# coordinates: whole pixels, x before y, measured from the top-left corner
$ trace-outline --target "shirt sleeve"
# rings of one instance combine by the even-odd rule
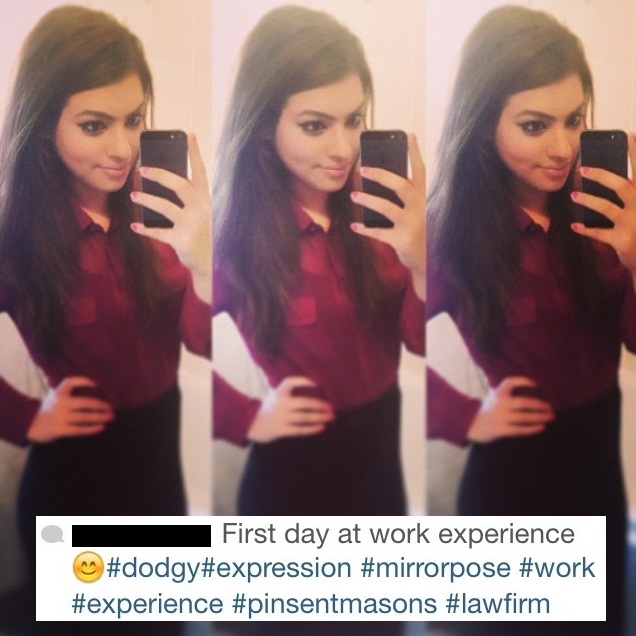
[[[235,389],[219,374],[213,373],[213,438],[221,439],[237,445],[247,446],[247,433],[261,405],[261,401],[255,398],[251,398]]]
[[[481,400],[474,398],[470,398],[453,387],[435,371],[429,368],[427,372],[427,438],[432,439],[441,439],[460,446],[468,445],[467,432],[481,405]]]
[[[28,397],[10,386],[4,379],[0,377],[0,438],[13,444],[21,446],[26,446],[28,442],[26,436],[30,425],[40,407],[40,400]]]
[[[460,446],[466,446],[468,442],[466,435],[481,405],[481,401],[466,395],[456,389],[438,373],[429,367],[427,371],[427,438],[432,439],[441,439]],[[443,276],[439,275],[435,267],[430,267],[427,282],[427,292],[426,319],[430,320],[441,313],[448,313],[453,318],[452,304],[448,287]]]
[[[627,349],[632,353],[636,353],[636,294],[634,290],[633,283],[630,275],[626,271],[626,282],[621,310],[621,338]]]

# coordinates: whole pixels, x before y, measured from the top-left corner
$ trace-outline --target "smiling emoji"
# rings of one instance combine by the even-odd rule
[[[73,564],[73,570],[75,575],[80,581],[90,583],[98,580],[102,576],[104,569],[103,559],[97,554],[93,552],[83,552],[76,557]]]

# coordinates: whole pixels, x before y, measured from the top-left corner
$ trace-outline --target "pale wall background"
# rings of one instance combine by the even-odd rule
[[[375,128],[399,128],[417,133],[420,139],[424,140],[424,3],[418,0],[306,0],[297,4],[330,12],[362,40],[373,75],[376,93]],[[216,0],[213,4],[213,66],[214,72],[213,95],[213,139],[218,140],[240,46],[260,17],[269,10],[284,3],[270,0]],[[400,377],[404,397],[403,420],[403,458],[411,512],[420,514],[424,505],[424,462],[423,443],[424,383],[422,358],[404,356]],[[251,362],[233,325],[226,315],[214,320],[214,367],[238,388],[253,395],[262,395],[267,388],[259,372]],[[233,514],[237,481],[244,458],[244,451],[223,442],[216,442],[214,458],[215,510],[218,514]]]
[[[211,156],[211,51],[210,46],[211,8],[209,0],[79,0],[74,3],[110,12],[123,22],[142,40],[153,75],[155,90],[154,128],[178,128],[196,132],[205,157]],[[189,508],[192,514],[209,514],[211,503],[210,381],[209,362],[187,354],[183,358],[180,373],[180,380],[183,393],[182,422],[182,454]],[[26,452],[0,441],[0,594],[18,585],[24,579],[23,562],[15,528],[14,501]],[[4,0],[0,5],[0,121],[2,121],[10,78],[22,41],[38,19],[51,8],[67,3],[54,0]],[[38,370],[32,365],[10,320],[4,314],[0,319],[0,373],[17,388],[35,396],[41,395],[46,388]],[[116,457],[112,468],[116,471]]]

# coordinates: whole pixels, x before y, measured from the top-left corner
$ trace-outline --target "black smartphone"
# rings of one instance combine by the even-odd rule
[[[627,174],[628,156],[627,134],[619,130],[587,130],[582,132],[580,146],[581,166],[602,168],[626,178]],[[607,199],[622,208],[624,204],[613,191],[591,180],[583,178],[582,183],[583,192]],[[605,216],[584,206],[583,211],[583,222],[586,227],[612,228],[614,224]]]
[[[405,132],[398,130],[368,130],[362,132],[360,147],[360,166],[365,166],[382,168],[406,178],[408,161],[407,137]],[[362,178],[362,191],[389,200],[403,209],[404,205],[395,192],[373,181]],[[362,207],[362,218],[365,226],[387,228],[393,227],[393,223],[385,216],[373,210]]]
[[[186,132],[178,130],[148,130],[142,132],[140,142],[140,166],[159,167],[184,177],[187,177],[187,157],[188,153]],[[142,178],[141,187],[143,192],[167,199],[182,208],[184,204],[173,191],[155,182]],[[143,224],[148,227],[171,228],[174,224],[163,215],[147,208],[142,207]]]

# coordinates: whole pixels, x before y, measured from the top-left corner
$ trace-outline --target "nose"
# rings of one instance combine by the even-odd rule
[[[331,158],[338,161],[347,162],[351,161],[356,154],[359,146],[359,131],[350,129],[345,126],[334,126],[329,141],[330,143],[328,151]]]
[[[570,161],[576,153],[578,142],[579,131],[576,131],[560,127],[555,127],[551,136],[548,148],[548,154],[552,160]]]
[[[124,128],[114,126],[111,130],[111,134],[109,137],[109,144],[107,148],[108,156],[112,159],[122,162],[127,162],[131,160],[134,154],[136,145],[138,145],[134,138],[135,133]]]

